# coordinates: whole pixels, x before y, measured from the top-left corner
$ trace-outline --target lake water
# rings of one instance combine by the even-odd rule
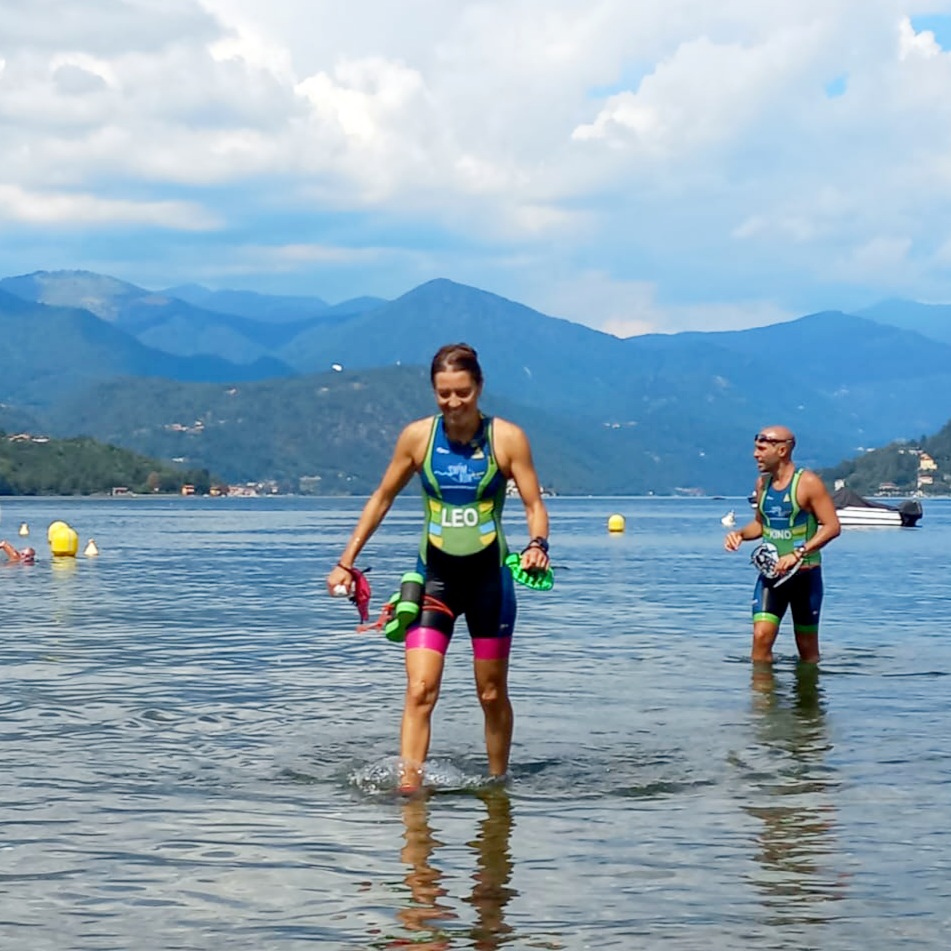
[[[41,562],[0,569],[3,610],[0,805],[0,947],[14,949],[376,949],[412,946],[433,949],[943,949],[951,937],[950,501],[927,501],[919,529],[847,529],[827,550],[819,674],[797,670],[788,619],[780,632],[773,678],[753,678],[748,659],[753,571],[745,551],[724,553],[720,518],[731,505],[745,518],[746,500],[551,499],[555,589],[521,593],[511,681],[517,717],[511,780],[504,789],[485,783],[481,726],[466,635],[453,642],[431,747],[431,795],[405,802],[392,793],[403,678],[401,649],[375,634],[357,634],[354,606],[323,594],[323,580],[355,522],[360,500],[248,499],[2,500],[0,534],[12,540],[26,521]],[[421,518],[416,497],[401,498],[366,553],[376,610],[412,564]],[[53,519],[64,519],[100,547],[100,557],[51,561],[44,534]],[[526,540],[519,506],[510,504],[506,524],[514,546]],[[606,520],[616,512],[628,520],[624,534],[609,535]]]

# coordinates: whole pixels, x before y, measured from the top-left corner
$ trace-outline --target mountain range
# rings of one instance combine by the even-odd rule
[[[750,439],[759,426],[782,421],[799,432],[798,462],[826,467],[867,448],[935,431],[948,422],[951,388],[951,334],[943,333],[948,307],[889,301],[860,314],[825,312],[750,330],[618,338],[444,278],[428,282],[391,301],[362,296],[333,306],[318,297],[269,295],[186,286],[153,292],[100,274],[74,272],[43,272],[0,279],[0,424],[48,429],[53,436],[88,435],[151,455],[211,469],[234,481],[274,478],[293,489],[302,483],[323,492],[368,492],[385,464],[400,425],[433,409],[426,367],[441,343],[462,339],[477,347],[486,376],[485,407],[520,423],[530,435],[542,481],[565,493],[669,493],[681,488],[728,495],[747,492],[754,476]]]

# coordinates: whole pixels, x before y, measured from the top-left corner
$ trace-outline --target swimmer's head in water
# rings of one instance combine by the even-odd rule
[[[20,554],[23,561],[31,563],[35,560],[35,550],[31,547],[27,547],[21,550]]]

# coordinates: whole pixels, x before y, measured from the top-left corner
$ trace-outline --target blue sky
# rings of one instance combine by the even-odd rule
[[[45,0],[0,2],[0,277],[59,267],[91,269],[155,289],[185,283],[320,296],[332,302],[365,294],[393,298],[434,277],[450,278],[619,335],[755,326],[826,309],[855,310],[889,296],[951,302],[951,0],[806,0],[775,5],[757,0],[576,3],[565,0],[351,0],[347,5],[327,0]]]

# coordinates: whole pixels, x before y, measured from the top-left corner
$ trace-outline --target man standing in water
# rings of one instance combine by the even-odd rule
[[[736,551],[743,541],[763,539],[775,545],[779,558],[775,567],[776,578],[771,581],[759,575],[753,598],[753,635],[751,657],[754,663],[771,663],[773,658],[772,650],[782,617],[790,607],[800,660],[810,663],[819,662],[818,628],[823,592],[819,550],[840,534],[840,525],[832,499],[820,478],[813,472],[796,466],[791,457],[796,441],[794,434],[784,426],[768,426],[755,436],[753,454],[760,472],[755,489],[757,502],[755,518],[742,528],[726,535],[724,546],[728,551]],[[783,578],[794,569],[798,569],[793,577]]]

